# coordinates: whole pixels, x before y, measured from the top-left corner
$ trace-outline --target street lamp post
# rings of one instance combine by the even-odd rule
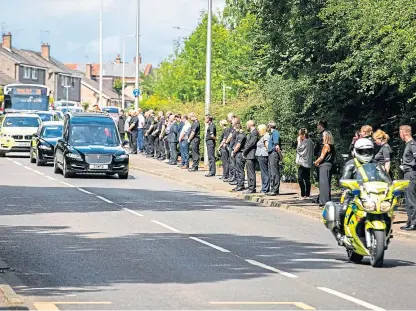
[[[72,86],[68,85],[65,85],[64,87],[66,90],[66,105],[67,111],[68,113],[68,109],[69,93],[69,88]]]
[[[139,78],[140,50],[140,0],[137,0],[137,6],[136,27],[136,70],[135,85],[135,89],[139,89]],[[139,107],[140,93],[135,99],[135,110],[137,111]]]
[[[124,94],[125,86],[125,42],[127,38],[135,37],[135,35],[129,35],[124,37],[123,42],[122,60],[123,64],[122,65],[122,105],[122,109],[125,109],[125,92]]]
[[[208,0],[208,11],[207,34],[207,40],[206,63],[206,77],[205,100],[205,115],[209,114],[210,109],[211,97],[211,74],[212,40],[212,0]],[[206,143],[204,138],[204,166],[207,167],[208,165],[207,148]],[[207,134],[207,127],[205,127],[205,139]]]
[[[102,104],[103,86],[103,22],[102,18],[103,12],[102,4],[102,0],[100,0],[100,40],[99,38],[100,44],[99,42],[100,47],[99,50],[100,50],[99,54],[100,66],[100,72],[99,91],[99,107],[102,108]]]

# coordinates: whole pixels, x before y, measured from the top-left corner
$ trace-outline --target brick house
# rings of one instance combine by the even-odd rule
[[[62,63],[51,56],[49,44],[45,43],[41,44],[41,52],[37,52],[24,49],[16,49],[12,47],[12,37],[11,32],[3,35],[2,47],[0,49],[0,72],[5,74],[21,83],[38,84],[45,85],[51,90],[50,94],[55,101],[60,100],[65,100],[67,97],[67,88],[68,90],[68,100],[78,102],[81,100],[81,75],[74,71],[69,69]]]
[[[115,60],[109,63],[103,64],[103,88],[106,88],[108,90],[113,89],[114,84],[117,79],[122,79],[123,73],[123,63],[119,55],[117,55]],[[132,97],[133,91],[135,87],[136,58],[134,58],[132,63],[125,63],[125,79],[126,87],[124,91],[127,101],[127,97]],[[72,70],[76,70],[84,72],[86,75],[90,75],[87,71],[91,70],[90,79],[99,82],[100,78],[100,64],[66,64],[66,66]],[[152,73],[153,67],[151,64],[141,64],[141,56],[140,58],[139,70],[143,75],[147,76]]]

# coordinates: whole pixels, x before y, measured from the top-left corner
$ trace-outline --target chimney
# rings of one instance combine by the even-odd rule
[[[120,54],[118,54],[115,61],[118,65],[119,64],[121,63],[121,59]]]
[[[140,54],[139,56],[139,64],[143,63],[142,62],[142,58]],[[136,64],[136,57],[134,57],[134,61],[133,59],[134,64]]]
[[[11,32],[6,33],[8,34],[3,34],[3,38],[2,47],[6,49],[11,50],[12,46],[12,36]]]
[[[91,79],[92,73],[92,64],[86,64],[86,77],[90,79]]]
[[[50,45],[47,43],[43,43],[41,47],[41,53],[42,57],[49,61],[50,59]]]

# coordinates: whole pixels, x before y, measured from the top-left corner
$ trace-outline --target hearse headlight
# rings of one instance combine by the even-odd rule
[[[48,151],[52,150],[51,146],[47,145],[41,145],[40,144],[39,149],[46,150],[50,150]]]
[[[82,159],[81,155],[80,155],[76,153],[68,153],[66,156],[69,158],[78,160],[82,160]]]
[[[122,160],[130,158],[129,157],[129,155],[127,154],[121,154],[123,155],[118,155],[116,156],[116,160]]]

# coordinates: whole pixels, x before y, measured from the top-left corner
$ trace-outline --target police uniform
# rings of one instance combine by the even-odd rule
[[[150,117],[149,118],[149,128],[148,133],[149,131],[148,138],[148,156],[150,157],[154,157],[155,149],[154,151],[154,146],[155,136],[153,136],[153,132],[154,132],[156,126],[155,121],[153,116],[152,116]],[[152,127],[153,125],[153,129]]]
[[[205,176],[214,176],[216,173],[215,152],[215,148],[216,128],[215,124],[212,122],[208,125],[207,129],[206,142],[208,159],[209,163],[209,173]]]
[[[190,146],[192,153],[192,162],[193,160],[192,169],[189,171],[197,171],[199,167],[200,155],[200,149],[199,151],[200,143],[200,124],[198,120],[196,120],[192,123],[191,128],[191,136],[193,132],[194,133],[194,137],[193,138],[190,142]]]
[[[220,152],[221,154],[221,158],[223,169],[223,179],[225,180],[230,178],[230,156],[228,148],[226,144],[224,143],[221,148]],[[230,128],[226,128],[223,132],[221,138],[221,142],[227,139],[230,134]]]
[[[236,166],[235,157],[230,157],[229,166],[230,164],[229,182],[233,184],[235,183],[236,185]],[[229,154],[231,154],[235,146],[236,141],[237,139],[238,131],[237,131],[232,127],[230,127],[229,132],[230,130],[231,138],[228,146]]]
[[[414,230],[416,230],[416,143],[413,139],[406,143],[403,155],[402,162],[404,177],[406,180],[410,180],[409,186],[406,190],[405,200],[406,202],[406,210],[408,215],[407,228]]]
[[[242,190],[244,189],[245,173],[244,169],[245,167],[245,161],[243,155],[243,151],[245,148],[247,137],[245,133],[241,131],[237,135],[235,145],[240,144],[240,146],[239,150],[235,153],[234,158],[235,156],[236,170],[236,176],[237,186],[236,190]]]

